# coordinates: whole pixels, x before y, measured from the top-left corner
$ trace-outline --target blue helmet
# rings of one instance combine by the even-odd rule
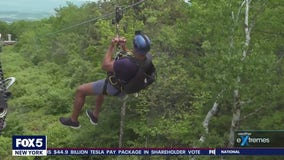
[[[149,38],[145,35],[140,32],[142,31],[136,31],[135,34],[135,36],[133,40],[133,44],[135,53],[141,54],[144,55],[150,51],[151,42]]]

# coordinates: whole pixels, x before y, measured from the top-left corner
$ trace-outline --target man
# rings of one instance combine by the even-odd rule
[[[116,45],[120,45],[122,49],[126,52],[129,50],[126,47],[126,38],[115,37],[112,40],[106,53],[102,63],[102,69],[106,71],[111,75],[108,78],[85,84],[78,87],[76,91],[75,100],[73,107],[73,111],[71,117],[66,118],[64,117],[60,117],[60,122],[64,125],[76,129],[80,128],[80,124],[78,120],[79,115],[82,108],[85,102],[85,97],[87,96],[96,95],[96,102],[94,110],[86,110],[86,113],[90,120],[91,124],[96,125],[98,121],[100,108],[104,100],[104,95],[119,96],[123,96],[126,94],[122,88],[135,77],[140,70],[139,65],[133,62],[132,58],[118,58],[115,60],[112,58]],[[140,62],[146,61],[147,57],[149,57],[148,53],[150,49],[150,42],[149,38],[145,35],[138,31],[135,36],[133,40],[133,52],[135,60],[142,61]]]

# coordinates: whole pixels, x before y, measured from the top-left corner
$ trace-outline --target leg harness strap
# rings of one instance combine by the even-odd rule
[[[117,89],[117,92],[112,96],[118,96],[121,92],[121,87],[118,86],[120,86],[118,82],[114,82],[113,79],[115,77],[111,76],[108,76],[105,80],[105,82],[103,88],[103,95],[108,95],[107,90],[108,83],[111,83],[109,84]]]

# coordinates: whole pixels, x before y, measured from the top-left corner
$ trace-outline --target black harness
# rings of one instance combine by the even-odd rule
[[[116,96],[123,92],[123,86],[128,82],[123,81],[116,77],[114,73],[108,72],[107,71],[107,76],[105,80],[105,82],[103,88],[103,93],[104,95],[108,95],[107,92],[107,88],[108,84],[109,84],[117,89],[117,92],[113,95]],[[120,51],[116,53],[115,60],[116,61],[123,58],[134,58],[134,57],[132,52]]]
[[[130,59],[130,61],[137,65],[137,69],[133,77],[127,82],[124,81],[118,78],[115,74],[116,73],[108,73],[104,83],[103,92],[104,95],[107,95],[107,85],[109,84],[116,88],[118,92],[113,95],[116,96],[120,94],[120,93],[124,93],[129,94],[138,92],[142,89],[143,89],[148,85],[150,85],[146,82],[144,82],[145,77],[147,77],[147,70],[152,67],[153,69],[154,67],[151,61],[152,57],[149,55],[150,56],[146,56],[146,59],[142,61],[134,57],[132,53],[126,52],[121,52],[119,53],[118,53],[115,59],[116,60],[123,59],[121,58],[126,58]]]

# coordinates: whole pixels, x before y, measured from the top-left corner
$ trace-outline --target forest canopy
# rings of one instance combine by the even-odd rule
[[[158,77],[155,83],[145,90],[139,93],[138,97],[131,95],[125,100],[115,97],[107,97],[102,107],[99,124],[95,127],[91,126],[86,116],[82,114],[79,119],[82,126],[80,130],[75,130],[62,126],[57,119],[61,116],[68,116],[71,112],[75,90],[81,84],[98,80],[106,77],[106,73],[101,68],[102,60],[109,44],[116,33],[116,29],[112,22],[114,15],[103,17],[113,12],[116,6],[126,7],[138,1],[128,0],[113,0],[109,1],[88,2],[79,7],[69,2],[66,7],[56,8],[56,15],[37,21],[17,21],[10,24],[0,21],[0,31],[2,35],[11,34],[17,41],[16,45],[2,46],[0,58],[5,77],[16,77],[16,82],[10,89],[12,96],[8,103],[7,126],[0,137],[0,156],[6,158],[11,157],[11,135],[46,135],[48,139],[48,148],[77,148],[88,147],[92,148],[135,147],[165,147],[169,148],[180,147],[233,147],[234,130],[284,130],[284,124],[284,82],[284,23],[283,19],[284,1],[250,0],[248,4],[243,1],[233,1],[219,0],[211,1],[203,0],[186,2],[182,0],[147,0],[136,6],[127,8],[119,24],[120,35],[126,37],[128,48],[132,48],[132,38],[136,30],[141,30],[150,37],[152,45],[151,50]],[[123,117],[124,123],[122,140],[120,135],[121,106],[126,105],[126,113]],[[95,103],[95,97],[89,97],[83,109],[91,108]],[[111,159],[111,157],[87,157],[91,159]],[[196,159],[211,159],[208,157],[196,157]],[[167,159],[164,157],[153,157],[153,159]],[[64,157],[52,157],[58,159],[64,159]],[[78,159],[78,157],[67,157],[71,159]],[[254,159],[264,159],[262,156]],[[269,160],[274,157],[264,157]],[[171,157],[177,159],[183,157]]]

